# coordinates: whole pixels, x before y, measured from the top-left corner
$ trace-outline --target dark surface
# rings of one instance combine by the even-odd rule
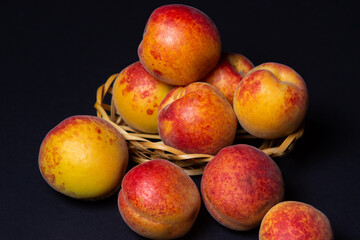
[[[0,13],[1,87],[0,180],[0,239],[137,239],[141,238],[127,227],[119,214],[115,196],[99,202],[84,202],[68,198],[50,188],[42,178],[37,165],[38,150],[42,140],[48,131],[65,118],[73,115],[84,114],[96,115],[94,106],[96,89],[112,74],[119,72],[128,65],[138,60],[137,51],[147,19],[155,8],[167,2],[158,2],[123,4],[119,1],[106,1],[96,4],[85,1],[81,3],[25,2],[1,3]],[[223,50],[245,54],[255,65],[270,61],[279,62],[293,67],[306,81],[310,95],[310,105],[307,117],[305,134],[288,156],[275,159],[282,171],[286,187],[285,200],[303,201],[314,206],[327,215],[331,222],[336,239],[360,239],[360,191],[359,170],[360,164],[359,137],[359,65],[358,11],[354,4],[344,2],[340,3],[304,1],[285,3],[278,1],[238,1],[231,3],[223,1],[201,3],[182,1],[201,10],[213,19],[221,34]],[[237,232],[229,230],[215,222],[203,206],[192,230],[184,239],[257,239],[258,228],[247,232]],[[201,178],[193,177],[198,186]]]

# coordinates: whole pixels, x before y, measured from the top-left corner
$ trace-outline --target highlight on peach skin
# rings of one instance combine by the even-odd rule
[[[205,76],[217,63],[221,54],[221,44],[220,35],[217,28],[211,19],[205,14],[199,10],[189,6],[178,4],[171,4],[162,6],[154,10],[151,15],[146,24],[142,40],[138,49],[138,55],[141,62],[150,74],[162,81],[172,85],[186,85],[199,80]]]
[[[181,237],[188,233],[192,227],[200,209],[201,203],[201,197],[196,185],[183,169],[172,163],[166,160],[156,159],[138,165],[130,170],[125,176],[122,183],[122,187],[118,196],[118,205],[120,213],[124,221],[130,228],[141,236],[153,239],[172,239]]]
[[[95,200],[102,199],[111,195],[120,188],[121,180],[125,173],[128,162],[128,149],[124,138],[111,124],[100,118],[93,116],[79,115],[67,118],[61,122],[48,133],[41,144],[38,161],[40,170],[43,177],[49,185],[57,191],[72,198],[80,199]]]
[[[285,65],[277,63],[270,62],[264,63],[252,69],[242,80],[236,89],[234,96],[233,106],[239,122],[244,129],[252,135],[260,138],[271,139],[285,136],[297,130],[302,124],[307,112],[308,104],[308,93],[306,85],[301,76],[291,68]]]
[[[201,182],[201,193],[203,201],[208,211],[217,222],[226,227],[234,230],[241,231],[249,230],[257,227],[268,210],[283,199],[284,191],[284,185],[282,175],[280,169],[270,157],[260,150],[252,146],[243,144],[239,144],[224,148],[206,165]]]
[[[225,97],[232,106],[233,100],[235,90],[237,86],[243,78],[254,66],[252,62],[242,54],[234,53],[223,53],[220,60],[216,66],[201,80],[208,83],[209,83],[217,88]]]
[[[334,238],[330,222],[326,216],[321,211],[310,205],[302,202],[292,201],[285,201],[276,205],[268,211],[262,221],[259,232],[259,240],[300,240],[304,239],[313,240],[333,240]]]
[[[173,86],[169,85],[158,80],[148,73],[143,67],[140,62],[135,62],[122,70],[115,80],[113,87],[113,99],[116,109],[125,122],[131,127],[142,132],[149,133],[157,133],[157,121],[158,107],[165,96],[169,93]]]
[[[183,87],[174,88],[164,99],[160,104],[158,118],[158,126],[159,134],[164,144],[175,148],[187,153],[192,153],[215,154],[221,149],[232,144],[235,137],[237,126],[237,120],[234,112],[230,104],[218,90],[210,84],[202,82],[196,82]]]

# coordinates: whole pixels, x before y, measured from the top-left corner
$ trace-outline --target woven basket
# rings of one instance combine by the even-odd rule
[[[202,154],[187,154],[175,148],[165,145],[161,141],[160,136],[156,134],[148,134],[137,131],[127,125],[118,114],[114,105],[112,97],[112,85],[118,74],[114,74],[109,77],[107,81],[97,89],[97,93],[95,107],[97,111],[97,116],[102,118],[112,124],[124,137],[127,141],[131,160],[137,163],[142,163],[154,159],[166,159],[174,163],[182,168],[190,175],[201,175],[206,165],[213,157],[212,155]],[[259,148],[268,155],[272,157],[278,157],[283,156],[292,150],[297,140],[303,135],[304,128],[303,126],[295,132],[283,138],[275,139],[260,139],[253,136],[241,129],[237,131],[235,142],[238,143],[246,143],[250,141],[257,144],[255,147]],[[102,102],[106,99],[105,98],[109,99],[111,96],[110,104]]]

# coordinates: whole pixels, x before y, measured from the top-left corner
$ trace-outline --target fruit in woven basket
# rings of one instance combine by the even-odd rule
[[[322,212],[310,205],[305,203],[294,201],[285,201],[276,205],[269,210],[262,221],[259,232],[259,240],[300,240],[304,239],[315,240],[333,240],[334,238],[332,229],[329,220]]]
[[[128,149],[124,138],[111,124],[104,120],[94,116],[79,115],[67,118],[61,122],[48,133],[41,144],[38,162],[41,173],[43,177],[50,186],[59,192],[68,196],[79,199],[96,200],[104,198],[109,196],[120,188],[121,180],[125,173],[128,162]]]
[[[158,80],[148,73],[143,67],[140,62],[135,62],[122,70],[115,80],[113,87],[113,99],[117,111],[126,123],[128,125],[133,128],[142,132],[151,133],[157,133],[157,121],[158,107],[165,96],[169,93],[173,86],[169,85]]]
[[[207,83],[199,82],[189,84],[185,87],[176,87],[168,94],[160,104],[158,118],[158,124],[159,134],[164,144],[175,148],[187,153],[192,153],[215,154],[224,147],[232,144],[235,137],[237,126],[237,121],[232,107],[222,94],[214,87]]]
[[[235,90],[237,86],[242,79],[254,66],[251,61],[244,56],[240,54],[234,53],[223,53],[221,58],[216,67],[209,72],[202,80],[214,86],[224,95],[231,105],[233,104],[233,99]]]
[[[142,41],[139,46],[138,53],[140,60],[146,69],[154,76],[158,79],[172,85],[186,85],[192,82],[197,81],[204,77],[217,63],[221,54],[221,44],[220,35],[217,28],[211,19],[206,15],[200,11],[192,7],[179,4],[171,4],[162,6],[154,10],[147,22]]]
[[[184,235],[191,229],[200,209],[201,203],[200,193],[195,184],[185,171],[176,165],[166,160],[156,159],[138,165],[130,170],[125,176],[122,183],[122,187],[118,196],[118,205],[120,213],[123,219],[130,228],[137,233],[142,236],[153,239],[171,239],[180,237]]]
[[[239,84],[235,92],[233,106],[240,124],[250,134],[260,138],[271,139],[285,136],[293,132],[300,127],[306,115],[308,104],[308,94],[306,84],[300,75],[291,68],[282,64],[269,62],[262,64],[252,69],[242,80]]]
[[[281,172],[277,165],[270,157],[260,150],[252,146],[243,144],[239,144],[224,148],[209,162],[205,168],[201,182],[201,192],[204,203],[209,213],[221,224],[226,227],[234,230],[243,231],[257,227],[265,214],[271,207],[282,200],[284,193],[284,185]]]

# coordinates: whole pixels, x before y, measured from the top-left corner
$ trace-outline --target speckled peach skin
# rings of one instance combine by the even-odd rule
[[[334,238],[332,229],[329,220],[322,212],[310,205],[305,203],[294,201],[285,201],[276,205],[269,210],[262,221],[259,232],[259,239],[262,240],[333,240]]]
[[[184,170],[167,160],[155,159],[137,166],[130,170],[125,176],[122,183],[122,187],[118,196],[118,205],[120,213],[123,219],[130,228],[137,233],[142,236],[153,239],[172,239],[181,237],[190,231],[197,217],[201,204],[201,199],[200,194],[195,184],[190,177],[186,174]]]
[[[236,89],[234,96],[233,106],[239,122],[242,127],[248,132],[256,137],[268,139],[283,137],[293,132],[300,127],[306,115],[308,104],[308,93],[306,85],[302,77],[291,68],[285,65],[277,63],[264,63],[252,69],[241,81]]]
[[[234,53],[223,53],[221,58],[217,65],[202,79],[202,81],[209,83],[217,88],[225,97],[232,106],[233,103],[234,93],[237,86],[243,78],[254,66],[252,62],[242,54]]]
[[[104,198],[109,196],[120,188],[121,180],[125,173],[128,162],[128,150],[127,145],[123,137],[111,124],[100,118],[93,116],[78,115],[70,117],[64,120],[51,130],[44,139],[40,147],[38,162],[41,173],[43,177],[50,186],[59,192],[73,198],[95,200]]]
[[[282,200],[284,193],[284,184],[280,170],[274,161],[259,149],[245,144],[239,144],[224,148],[208,163],[204,171],[201,182],[201,192],[203,201],[207,209],[214,219],[224,226],[231,229],[239,231],[249,230],[258,226],[266,212],[273,206]]]
[[[164,99],[160,105],[158,117],[158,128],[160,137],[165,144],[183,151],[186,153],[194,153],[215,154],[222,148],[232,144],[235,137],[237,126],[237,120],[234,112],[230,104],[218,90],[210,84],[202,82],[190,83],[185,87],[178,87],[172,90]]]
[[[217,28],[211,19],[206,15],[200,11],[192,7],[179,4],[171,4],[162,6],[154,10],[147,22],[142,41],[139,46],[138,51],[138,55],[141,62],[150,74],[162,81],[172,85],[186,85],[192,82],[197,81],[204,77],[217,63],[221,54],[221,44],[220,35]]]
[[[139,61],[128,66],[119,73],[113,85],[113,100],[117,111],[126,123],[131,127],[142,132],[149,133],[157,133],[157,121],[158,107],[165,96],[170,92],[173,87],[156,79],[146,71]]]

